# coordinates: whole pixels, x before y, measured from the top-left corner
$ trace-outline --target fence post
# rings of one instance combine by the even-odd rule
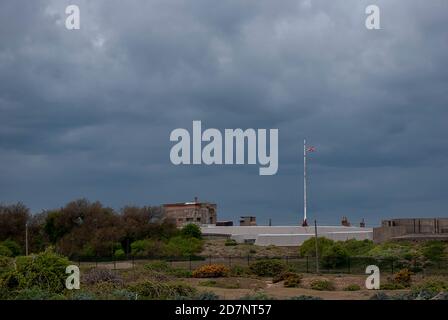
[[[250,264],[250,256],[248,253],[247,259],[248,267]]]
[[[191,272],[192,268],[192,258],[190,254],[189,259],[189,269]]]

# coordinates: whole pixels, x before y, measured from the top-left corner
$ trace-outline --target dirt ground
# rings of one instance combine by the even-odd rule
[[[196,287],[199,291],[211,291],[218,295],[222,299],[238,299],[246,295],[261,292],[276,299],[288,299],[297,296],[304,295],[318,297],[327,300],[368,300],[374,293],[370,290],[364,289],[356,291],[344,291],[343,289],[350,284],[358,284],[362,289],[364,286],[365,276],[349,275],[327,275],[323,276],[309,275],[304,275],[301,288],[285,288],[282,282],[274,283],[269,279],[228,278],[216,279],[185,279],[185,281]],[[332,291],[321,291],[310,289],[310,282],[316,279],[327,279],[334,283],[336,290]],[[401,292],[406,292],[406,290],[381,290],[388,294],[397,294]],[[213,286],[208,285],[207,281],[216,282]],[[234,285],[238,282],[238,286]]]

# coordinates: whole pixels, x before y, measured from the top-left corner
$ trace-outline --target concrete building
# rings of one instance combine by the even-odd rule
[[[244,216],[240,217],[240,226],[256,226],[256,217],[254,216]]]
[[[215,226],[205,226],[200,229],[204,236],[219,237],[225,237],[233,239],[240,243],[253,243],[257,245],[264,246],[274,245],[279,246],[299,246],[306,240],[314,236],[314,226],[307,227],[297,226],[225,226],[221,227]],[[318,236],[328,238],[337,241],[344,241],[350,239],[362,240],[367,239],[372,240],[372,228],[333,226],[318,226]]]
[[[423,240],[448,240],[448,218],[405,218],[399,219],[383,220],[381,227],[373,228],[373,240],[378,243],[390,240],[416,240],[414,241]]]
[[[163,204],[163,208],[165,217],[175,222],[178,227],[182,227],[186,224],[193,223],[199,225],[212,225],[216,224],[217,218],[217,205],[212,203],[206,202],[199,202],[197,198],[192,202]]]

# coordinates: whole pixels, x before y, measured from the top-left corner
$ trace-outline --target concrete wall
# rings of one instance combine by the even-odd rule
[[[251,241],[257,245],[264,246],[274,245],[281,246],[299,246],[306,240],[314,236],[314,227],[288,226],[249,226],[218,227],[209,226],[201,228],[204,235],[211,234],[229,234],[231,238],[240,243]],[[320,226],[318,229],[318,236],[323,236],[338,241],[343,241],[349,239],[355,239],[362,240],[367,239],[372,240],[373,236],[373,232],[371,228],[332,226]]]

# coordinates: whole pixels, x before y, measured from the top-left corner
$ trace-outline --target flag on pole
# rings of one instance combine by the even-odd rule
[[[313,146],[311,146],[307,148],[307,152],[315,152],[316,150],[317,149]]]

